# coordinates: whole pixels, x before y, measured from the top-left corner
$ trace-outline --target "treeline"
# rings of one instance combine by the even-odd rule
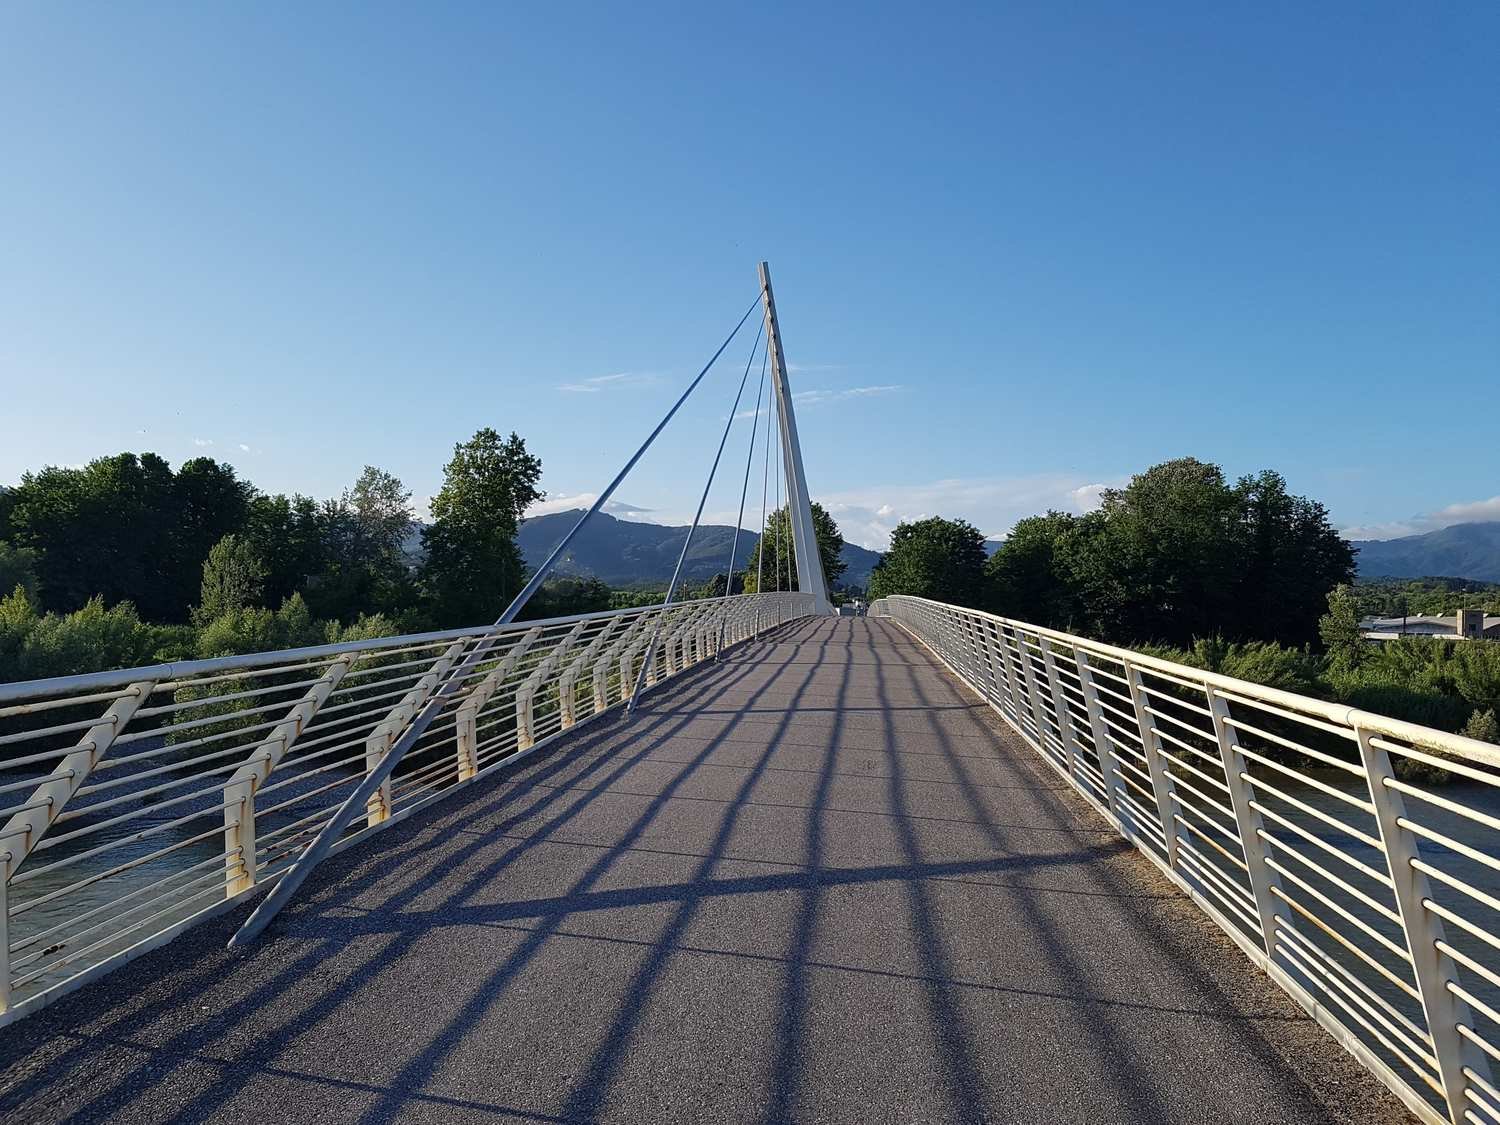
[[[487,427],[456,447],[417,550],[410,491],[392,474],[370,466],[339,497],[319,502],[303,495],[263,494],[226,464],[199,457],[174,470],[158,455],[125,453],[96,460],[81,468],[45,467],[0,494],[0,682],[173,659],[204,657],[482,623],[493,619],[523,585],[527,573],[515,537],[526,506],[541,498],[541,464],[514,432],[506,439]],[[609,607],[613,593],[601,583],[575,579],[541,591],[527,607],[533,617]]]
[[[180,660],[330,643],[490,622],[508,604],[529,577],[516,537],[525,509],[541,498],[541,463],[514,432],[505,439],[488,427],[456,447],[418,540],[409,489],[393,474],[369,465],[337,499],[262,493],[227,464],[196,457],[175,470],[157,454],[118,453],[77,468],[47,467],[0,491],[0,682]],[[666,589],[616,590],[593,577],[557,577],[540,587],[521,613],[524,620],[659,604]],[[734,574],[733,591],[794,587],[796,577],[787,512],[769,514],[759,572]],[[830,582],[843,572],[839,526],[821,506],[813,504],[818,546]],[[723,595],[727,577],[721,573],[706,583],[677,590],[677,601]]]
[[[1475,580],[1442,576],[1414,579],[1361,579],[1350,591],[1360,616],[1398,617],[1403,616],[1453,616],[1461,608],[1480,608],[1487,614],[1500,614],[1500,585]]]
[[[1099,510],[1080,516],[1054,511],[1019,521],[1000,548],[988,557],[982,534],[966,521],[933,518],[898,526],[889,551],[871,576],[870,598],[902,593],[928,597],[1163,655],[1184,663],[1430,725],[1492,739],[1500,697],[1500,645],[1412,640],[1376,647],[1362,640],[1356,623],[1365,610],[1355,580],[1355,549],[1332,528],[1323,504],[1288,492],[1283,478],[1270,470],[1229,483],[1218,466],[1187,458],[1155,465],[1120,489],[1105,490]]]

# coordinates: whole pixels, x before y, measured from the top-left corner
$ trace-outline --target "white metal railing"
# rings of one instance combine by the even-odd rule
[[[285,871],[451,673],[464,675],[458,689],[340,841],[342,847],[538,747],[568,729],[625,701],[651,645],[656,649],[647,683],[659,682],[757,633],[814,611],[811,594],[767,593],[585,615],[0,685],[0,1023],[14,1019],[267,886]]]
[[[869,612],[900,624],[985,699],[1048,763],[1187,894],[1262,968],[1425,1121],[1500,1122],[1500,1086],[1489,1069],[1500,1049],[1500,747],[1204,671],[1029,624],[910,596],[874,602]]]

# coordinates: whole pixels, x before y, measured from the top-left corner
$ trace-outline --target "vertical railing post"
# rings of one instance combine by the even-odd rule
[[[977,651],[973,637],[973,625],[970,615],[964,611],[955,611],[959,643],[954,656],[961,670],[961,675],[977,689],[981,687],[982,681],[978,668]]]
[[[41,841],[47,831],[119,736],[123,733],[136,712],[153,694],[157,681],[141,681],[130,684],[111,704],[96,723],[89,727],[75,745],[37,785],[20,811],[8,818],[0,834],[12,856],[9,864],[12,871],[16,870]]]
[[[947,631],[946,652],[949,662],[957,668],[961,677],[969,680],[972,676],[971,662],[968,658],[966,641],[967,625],[966,616],[958,610],[951,609],[946,613]]]
[[[593,703],[595,715],[601,713],[609,708],[609,672],[617,660],[621,663],[620,675],[621,695],[623,701],[629,680],[629,671],[623,666],[628,657],[629,647],[649,622],[651,615],[642,613],[636,616],[624,631],[598,658],[593,669]]]
[[[10,947],[8,928],[8,887],[10,882],[12,853],[8,850],[0,853],[0,1014],[6,1012],[10,1007],[11,984]]]
[[[1076,785],[1084,787],[1084,776],[1079,767],[1079,750],[1071,710],[1057,666],[1051,640],[1039,636],[1039,642],[1042,649],[1044,667],[1053,702],[1053,707],[1060,738]]]
[[[1116,820],[1129,835],[1134,835],[1134,821],[1127,818],[1128,810],[1124,803],[1120,790],[1123,783],[1118,775],[1110,733],[1104,717],[1092,666],[1085,651],[1075,646],[1074,655],[1090,725],[1090,729],[1105,790],[1106,801]]]
[[[982,633],[982,622],[971,612],[965,612],[964,617],[966,646],[973,680],[977,689],[983,693],[990,676],[988,653],[981,641]]]
[[[1404,797],[1386,784],[1395,777],[1388,752],[1376,742],[1370,730],[1356,723],[1355,729],[1402,928],[1451,1121],[1460,1125],[1469,1109],[1465,1091],[1469,1082],[1463,1072],[1467,1066],[1489,1082],[1490,1072],[1486,1059],[1457,1030],[1459,1024],[1474,1027],[1470,1007],[1447,986],[1458,981],[1458,969],[1437,943],[1446,942],[1442,920],[1424,905],[1434,897],[1427,875],[1412,864],[1419,856],[1417,837],[1401,823],[1405,816]]]
[[[596,660],[597,656],[614,634],[618,626],[623,622],[623,618],[615,618],[604,625],[579,656],[571,662],[559,680],[559,701],[562,728],[567,729],[575,725],[577,707],[576,686],[585,666]]]
[[[254,745],[242,764],[224,786],[224,808],[225,896],[231,898],[253,886],[258,876],[255,795],[303,732],[358,657],[351,653],[334,660],[269,734]]]
[[[1178,840],[1176,828],[1176,805],[1173,783],[1162,754],[1159,736],[1155,732],[1153,719],[1147,709],[1148,694],[1138,669],[1127,661],[1125,665],[1126,676],[1138,726],[1161,826],[1168,865],[1175,872],[1178,868]]]
[[[1011,659],[1005,625],[999,625],[996,630],[996,636],[999,646],[999,656],[1004,677],[1006,690],[1009,696],[1011,716],[1019,728],[1022,722],[1022,700]]]
[[[1267,957],[1273,960],[1276,940],[1275,928],[1280,876],[1267,862],[1269,853],[1261,814],[1253,807],[1254,789],[1248,778],[1248,764],[1241,753],[1237,732],[1230,722],[1229,703],[1211,687],[1207,687],[1206,694],[1248,872],[1248,877],[1260,924],[1262,940]]]
[[[689,608],[670,631],[664,643],[664,662],[658,662],[652,667],[653,674],[647,681],[652,684],[663,681],[688,667],[688,647],[693,629],[704,610]]]
[[[406,695],[371,732],[366,741],[366,770],[367,776],[379,766],[392,746],[441,683],[444,677],[467,645],[466,637],[451,644]],[[366,821],[370,827],[387,820],[391,814],[392,780],[388,775],[368,798],[366,805]]]
[[[622,647],[619,656],[619,676],[622,701],[628,700],[636,677],[635,663],[637,652],[642,660],[648,659],[648,650],[652,643],[652,634],[656,627],[655,622],[658,616],[656,611],[642,616],[641,623],[643,628],[649,624],[650,628],[645,630],[645,636],[636,638]]]
[[[1019,628],[1013,626],[1027,699],[1033,722],[1037,729],[1038,747],[1044,758],[1057,768],[1057,763],[1047,746],[1047,725],[1040,692],[1037,684],[1031,655],[1024,635]]]
[[[474,777],[478,770],[478,716],[519,665],[522,659],[543,632],[540,627],[532,627],[511,647],[494,667],[471,689],[457,708],[456,721],[457,780],[462,781]]]
[[[573,647],[586,628],[586,622],[580,621],[562,638],[556,642],[552,650],[537,665],[518,689],[515,698],[515,710],[518,751],[525,751],[535,744],[535,696],[559,665],[560,661]]]
[[[1004,702],[1004,691],[999,658],[996,652],[994,640],[994,630],[988,619],[980,619],[977,626],[987,671],[989,689],[993,699],[1003,714]]]

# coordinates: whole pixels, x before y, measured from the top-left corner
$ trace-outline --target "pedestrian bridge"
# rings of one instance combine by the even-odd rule
[[[1493,754],[1455,739],[939,603],[893,598],[857,619],[812,615],[805,594],[761,595],[4,687],[9,1024],[0,1034],[0,1114],[5,1120],[1048,1121],[1491,1120],[1495,950],[1485,880],[1495,854],[1460,826],[1496,827],[1478,793],[1495,779]],[[452,668],[469,669],[421,739],[262,939],[237,952],[225,942]],[[1464,775],[1447,787],[1400,780],[1390,762],[1431,758]],[[650,647],[654,685],[632,715],[622,707]],[[1300,745],[1295,766],[1271,749]]]
[[[755,301],[653,431],[491,626],[0,685],[0,1118],[17,1121],[935,1121],[1500,1121],[1500,922],[1500,753],[1496,747],[975,611],[904,596],[875,603],[868,618],[833,618],[766,263]],[[527,601],[759,308],[764,313],[662,605],[518,623]],[[726,558],[724,596],[681,601],[682,570],[735,420],[750,417],[736,528],[743,526],[758,447],[763,528],[772,478],[786,541],[759,539],[752,594],[737,594],[738,531]],[[762,372],[752,411],[739,410],[758,354]]]

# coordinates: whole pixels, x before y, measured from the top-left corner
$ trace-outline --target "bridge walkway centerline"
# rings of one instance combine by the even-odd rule
[[[1057,779],[999,718],[891,621],[814,617],[752,642],[650,694],[634,717],[608,716],[490,782],[464,791],[325,863],[257,946],[238,955],[222,948],[248,907],[207,923],[0,1033],[0,1120],[465,1121],[1405,1121],[1402,1108],[1269,980],[1247,971],[1235,946]]]

